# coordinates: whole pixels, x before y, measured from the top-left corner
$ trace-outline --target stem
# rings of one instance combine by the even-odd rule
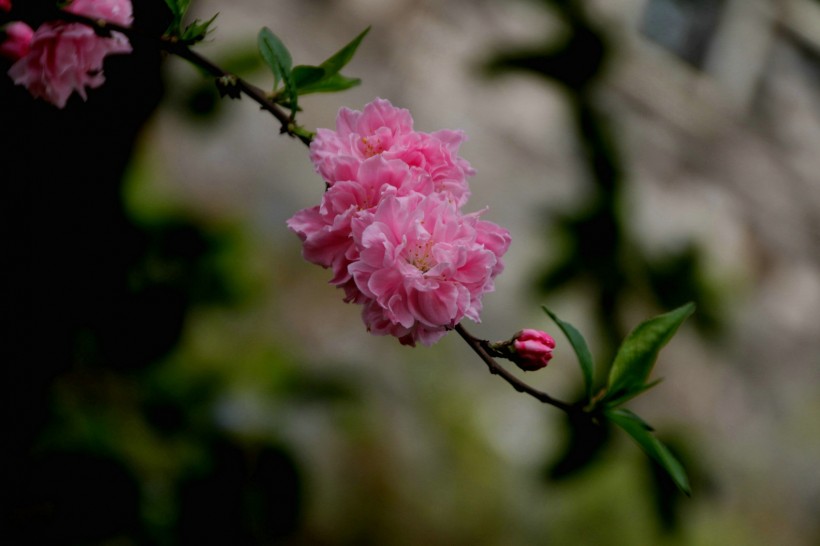
[[[219,80],[231,79],[238,90],[259,104],[261,108],[272,114],[281,123],[281,132],[297,138],[307,146],[312,141],[310,137],[295,130],[291,117],[272,101],[268,99],[264,91],[241,78],[224,70],[186,45],[180,42],[163,39],[160,42],[163,50],[176,55],[203,69]]]
[[[281,133],[297,138],[308,147],[312,138],[294,124],[292,117],[276,104],[268,98],[264,91],[241,78],[223,69],[208,59],[191,49],[186,43],[164,36],[155,41],[159,49],[179,57],[202,69],[216,78],[217,82],[228,82],[240,92],[259,104],[261,108],[274,116],[281,123]],[[59,11],[59,18],[66,21],[84,24],[95,30],[98,34],[107,35],[113,31],[122,33],[130,39],[142,39],[146,37],[136,29],[100,19],[94,19],[64,11]]]
[[[474,337],[460,324],[455,326],[455,330],[484,362],[488,367],[491,374],[498,375],[513,387],[516,391],[528,394],[543,403],[551,405],[568,413],[573,413],[577,412],[577,406],[572,405],[554,398],[542,391],[538,390],[523,382],[495,361],[486,349],[487,341]]]

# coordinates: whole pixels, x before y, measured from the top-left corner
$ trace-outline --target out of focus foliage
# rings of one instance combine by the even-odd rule
[[[584,162],[582,169],[592,189],[584,202],[576,210],[553,212],[548,229],[563,241],[563,253],[552,259],[538,277],[537,287],[542,294],[551,295],[572,285],[582,284],[593,300],[596,323],[603,337],[603,354],[613,354],[621,340],[626,336],[625,309],[639,301],[647,299],[661,310],[692,301],[699,307],[694,319],[703,332],[712,333],[720,326],[717,297],[710,288],[700,266],[698,249],[692,244],[678,253],[658,258],[647,255],[635,237],[624,202],[624,193],[629,177],[629,168],[619,147],[613,122],[599,103],[597,89],[604,81],[608,64],[616,50],[615,40],[589,15],[586,3],[580,0],[544,0],[545,7],[563,23],[563,32],[531,47],[501,52],[487,63],[488,72],[495,75],[511,71],[523,71],[541,78],[561,89],[572,116],[577,147]],[[565,450],[549,466],[548,475],[555,480],[570,476],[601,459],[599,452],[610,444],[609,426],[599,426],[570,419],[567,423],[568,436]],[[674,505],[665,497],[678,494],[670,489],[658,502],[665,521],[675,521],[667,507]]]

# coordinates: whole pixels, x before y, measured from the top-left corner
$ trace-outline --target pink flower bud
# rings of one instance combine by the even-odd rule
[[[11,4],[11,0],[0,0],[0,10],[7,12],[9,12],[12,8]]]
[[[555,341],[551,336],[542,331],[531,329],[524,329],[515,335],[512,340],[513,353],[510,358],[521,369],[527,371],[532,371],[540,369],[546,366],[552,357],[552,352],[555,347]]]
[[[12,22],[0,31],[5,35],[4,39],[0,45],[0,55],[15,61],[26,55],[29,51],[34,34],[34,31],[26,24],[22,22]]]

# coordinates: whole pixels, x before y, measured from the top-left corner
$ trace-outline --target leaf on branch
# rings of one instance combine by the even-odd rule
[[[311,84],[307,85],[299,89],[299,95],[323,92],[335,92],[345,90],[356,86],[361,83],[361,79],[357,78],[348,78],[338,73]]]
[[[195,19],[191,24],[187,25],[185,29],[181,34],[180,39],[184,42],[191,43],[195,43],[203,40],[207,34],[211,31],[210,26],[215,20],[218,15],[218,13],[206,21],[200,21],[199,19]]]
[[[606,407],[613,408],[621,405],[656,386],[664,380],[660,378],[647,384],[645,384],[630,391],[626,392],[621,396],[612,398],[606,397],[604,400]]]
[[[274,82],[273,93],[277,94],[280,81],[284,82],[284,92],[289,108],[295,113],[298,108],[298,98],[292,72],[292,56],[282,41],[265,26],[260,32],[258,38],[258,45],[260,53],[274,75]]]
[[[292,71],[294,83],[300,94],[304,94],[300,91],[305,87],[320,81],[325,77],[325,70],[321,67],[306,65],[299,65],[294,67]]]
[[[184,16],[190,4],[190,0],[165,0],[166,5],[168,6],[174,16]]]
[[[351,60],[360,44],[363,39],[370,30],[370,25],[368,27],[347,44],[320,65],[328,76],[336,74]]]
[[[353,57],[362,40],[369,31],[369,26],[350,42],[318,66],[302,65],[294,67],[293,72],[294,83],[298,94],[303,95],[321,92],[333,92],[345,90],[360,84],[361,80],[357,78],[351,78],[341,75],[339,72]]]
[[[593,391],[594,371],[594,364],[591,353],[585,340],[581,333],[572,325],[559,319],[557,316],[546,307],[542,305],[542,308],[545,312],[559,327],[567,338],[576,353],[584,380],[587,400],[591,399]]]
[[[608,406],[612,407],[633,397],[651,386],[646,384],[660,350],[671,338],[682,323],[694,310],[694,304],[689,303],[674,310],[641,323],[628,335],[619,348],[609,374],[607,393],[604,399]]]
[[[677,486],[687,496],[691,495],[690,484],[685,470],[681,464],[672,454],[666,446],[652,434],[652,428],[636,414],[626,409],[617,409],[604,412],[607,418],[626,432],[637,442],[647,455],[653,459],[662,468],[666,471]]]
[[[181,32],[181,28],[182,22],[192,0],[165,0],[166,5],[168,6],[173,16],[172,22],[168,28],[167,33],[173,36],[179,36]]]

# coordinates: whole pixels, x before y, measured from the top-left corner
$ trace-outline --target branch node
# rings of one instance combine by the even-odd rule
[[[235,99],[241,98],[241,91],[238,86],[238,78],[232,74],[224,74],[216,79],[216,85],[221,98],[227,96],[230,98]]]

